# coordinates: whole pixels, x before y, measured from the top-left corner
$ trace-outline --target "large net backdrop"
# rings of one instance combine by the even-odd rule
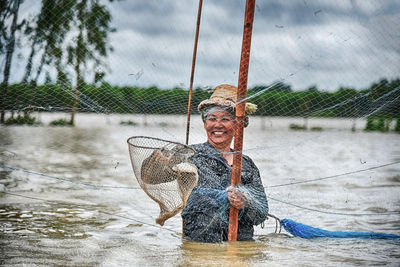
[[[8,86],[2,86],[2,111],[7,112],[5,120],[33,111],[48,112],[82,112],[136,114],[186,114],[197,9],[197,3],[174,4],[150,1],[146,4],[102,1],[59,0],[61,1],[24,2],[19,6],[16,30],[12,35],[14,1],[6,1],[9,11],[2,9],[6,16],[3,27],[6,33],[2,38],[1,63],[2,83],[7,79]],[[383,117],[385,126],[381,130],[392,130],[399,111],[399,67],[398,34],[399,19],[394,10],[399,6],[395,2],[343,1],[338,4],[329,4],[324,1],[299,1],[289,3],[257,2],[254,25],[248,86],[249,101],[258,105],[256,116],[271,116],[305,118],[344,118],[363,121],[369,117],[373,128]],[[222,83],[237,84],[243,27],[244,1],[204,3],[201,21],[194,87],[192,113],[196,115],[198,103],[208,97],[215,86]],[[10,72],[6,78],[5,74],[11,56]],[[10,48],[11,37],[15,37],[16,43]]]
[[[354,142],[338,136],[333,133],[358,134],[357,140],[365,140],[365,135],[382,134],[381,139],[400,132],[399,28],[400,24],[398,1],[312,1],[297,0],[289,2],[273,1],[257,1],[256,6],[251,52],[248,85],[248,101],[259,106],[244,134],[244,153],[252,157],[259,168],[269,196],[294,203],[306,204],[308,196],[278,193],[274,187],[282,184],[336,177],[353,178],[359,170],[375,169],[369,178],[381,177],[379,167],[395,162],[393,155],[382,153],[379,160],[362,150],[338,152],[334,145],[339,143]],[[43,127],[72,125],[85,128],[86,115],[98,115],[100,120],[131,128],[131,137],[138,132],[150,136],[181,143],[185,143],[187,105],[198,2],[194,1],[110,1],[90,0],[26,1],[8,0],[1,9],[2,26],[0,63],[2,120],[6,125],[31,124]],[[193,90],[189,144],[206,141],[206,137],[196,108],[199,103],[210,96],[214,87],[223,83],[237,85],[238,77],[245,1],[205,1],[203,5]],[[153,152],[153,144],[133,146],[140,147],[149,157]],[[353,200],[342,204],[346,207],[357,202],[357,197],[353,195]],[[135,171],[136,177],[143,180],[139,165]],[[186,200],[182,199],[170,205],[178,207]],[[391,198],[381,205],[393,205]]]

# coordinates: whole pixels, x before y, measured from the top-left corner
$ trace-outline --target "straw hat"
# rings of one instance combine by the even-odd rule
[[[235,105],[237,101],[237,87],[231,85],[225,84],[223,84],[216,87],[213,92],[209,99],[204,100],[199,104],[198,109],[200,112],[206,107],[214,105],[219,106],[235,107]],[[246,103],[245,110],[245,115],[249,115],[253,113],[257,110],[257,105],[250,103]]]

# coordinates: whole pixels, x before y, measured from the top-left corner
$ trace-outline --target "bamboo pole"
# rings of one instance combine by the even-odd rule
[[[187,116],[186,135],[186,139],[185,144],[188,145],[189,141],[190,123],[192,98],[193,86],[195,67],[196,58],[197,52],[197,48],[198,40],[200,25],[201,18],[202,4],[202,0],[199,0],[198,13],[197,18],[196,29],[194,45],[192,61],[191,75],[190,79],[189,96],[188,101]],[[184,236],[184,222],[182,218],[182,236]]]
[[[241,179],[242,159],[243,137],[243,133],[245,114],[245,109],[247,90],[248,71],[249,65],[252,31],[254,16],[255,0],[246,0],[246,7],[245,14],[243,35],[241,56],[240,65],[238,84],[237,100],[239,104],[236,105],[236,126],[234,140],[234,153],[231,184],[232,186],[236,186],[240,184]],[[238,211],[235,207],[230,207],[228,237],[228,241],[237,241],[238,217]]]
[[[199,5],[198,10],[197,21],[195,39],[193,53],[192,64],[190,82],[189,95],[188,104],[187,115],[186,136],[186,145],[188,145],[189,140],[190,122],[191,106],[192,102],[192,98],[193,84],[194,78],[195,66],[197,51],[198,38],[199,34],[201,16],[202,4],[202,0],[199,0]]]

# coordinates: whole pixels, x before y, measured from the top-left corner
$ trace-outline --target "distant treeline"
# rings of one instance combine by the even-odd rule
[[[351,88],[341,88],[333,92],[320,91],[315,86],[302,91],[293,91],[290,86],[283,83],[277,83],[272,86],[258,86],[248,89],[249,102],[259,105],[255,115],[272,116],[330,117],[359,117],[371,115],[391,118],[398,117],[400,112],[400,79],[390,81],[383,79],[378,82],[372,84],[368,89],[358,90]],[[166,90],[155,87],[143,88],[124,86],[113,86],[107,83],[103,83],[99,85],[92,85],[86,84],[82,86],[79,95],[79,111],[84,112],[115,113],[158,114],[187,114],[188,90],[177,88]],[[76,94],[75,89],[64,85],[49,84],[34,86],[21,83],[10,85],[5,100],[6,110],[17,112],[29,110],[58,111],[71,111]],[[209,98],[213,90],[205,90],[198,88],[193,91],[192,113],[197,113],[197,106],[203,100]]]

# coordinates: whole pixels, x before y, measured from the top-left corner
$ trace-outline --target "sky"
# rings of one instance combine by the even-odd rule
[[[332,91],[342,87],[351,87],[357,89],[365,89],[382,78],[393,79],[400,78],[400,0],[348,0],[344,1],[308,0],[275,1],[269,0],[257,0],[254,20],[248,83],[248,87],[259,85],[268,85],[278,81],[288,84],[295,90],[304,90],[312,86],[325,91]],[[113,85],[146,87],[154,85],[163,88],[181,87],[185,89],[189,87],[198,5],[198,1],[144,0],[124,0],[126,1],[103,2],[109,9],[113,17],[112,24],[117,30],[108,37],[114,50],[109,55],[104,66],[96,66],[96,69],[106,71],[105,81]],[[222,83],[237,84],[240,59],[245,4],[245,0],[204,0],[203,4],[194,83],[194,87],[211,88]],[[14,57],[11,81],[20,81],[30,49],[29,41],[24,40],[18,50],[18,55]],[[25,1],[21,8],[21,17],[30,16],[39,10],[41,1]],[[93,80],[93,74],[88,70],[86,78],[89,82]]]

